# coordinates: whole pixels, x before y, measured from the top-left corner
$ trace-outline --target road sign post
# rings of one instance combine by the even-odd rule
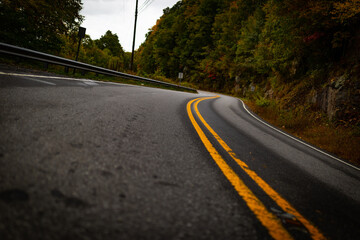
[[[82,38],[86,37],[85,36],[86,28],[80,27],[79,28],[78,36],[79,38],[78,46],[77,50],[76,57],[75,61],[78,61],[78,57],[80,49],[81,42]],[[73,73],[74,75],[75,73],[75,67]]]
[[[181,84],[181,80],[183,79],[183,72],[180,72],[178,73],[179,85]]]

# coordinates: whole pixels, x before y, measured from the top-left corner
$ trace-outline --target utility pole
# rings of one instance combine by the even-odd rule
[[[134,30],[133,39],[132,52],[131,61],[130,70],[133,70],[133,66],[134,52],[135,43],[136,29],[137,22],[138,10],[138,0],[136,0],[135,16]]]

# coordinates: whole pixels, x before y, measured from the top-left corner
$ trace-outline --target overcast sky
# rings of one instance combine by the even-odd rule
[[[83,7],[81,14],[86,18],[81,26],[86,28],[86,33],[93,39],[99,39],[108,29],[119,36],[120,43],[125,51],[131,52],[134,26],[136,0],[83,0]],[[160,18],[163,13],[163,9],[167,7],[171,7],[180,0],[138,0],[139,10],[136,33],[135,50],[139,47],[141,43],[145,41],[145,35],[151,27],[156,24],[156,20]],[[148,3],[147,7],[142,10],[140,8],[146,2]]]

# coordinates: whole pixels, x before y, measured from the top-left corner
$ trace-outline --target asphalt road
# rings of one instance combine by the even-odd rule
[[[58,77],[45,73],[35,73],[0,65],[0,239],[293,239],[358,239],[360,234],[360,169],[316,150],[266,125],[248,112],[239,99],[202,92],[195,94],[143,87]]]

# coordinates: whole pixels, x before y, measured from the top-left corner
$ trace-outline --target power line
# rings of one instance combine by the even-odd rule
[[[139,10],[143,8],[150,0],[145,0],[145,1],[139,8]]]
[[[146,10],[147,7],[151,5],[151,3],[155,0],[146,0],[142,6],[140,8],[139,13],[140,13]]]
[[[139,11],[140,11],[152,0],[145,0],[145,2],[139,7]]]

